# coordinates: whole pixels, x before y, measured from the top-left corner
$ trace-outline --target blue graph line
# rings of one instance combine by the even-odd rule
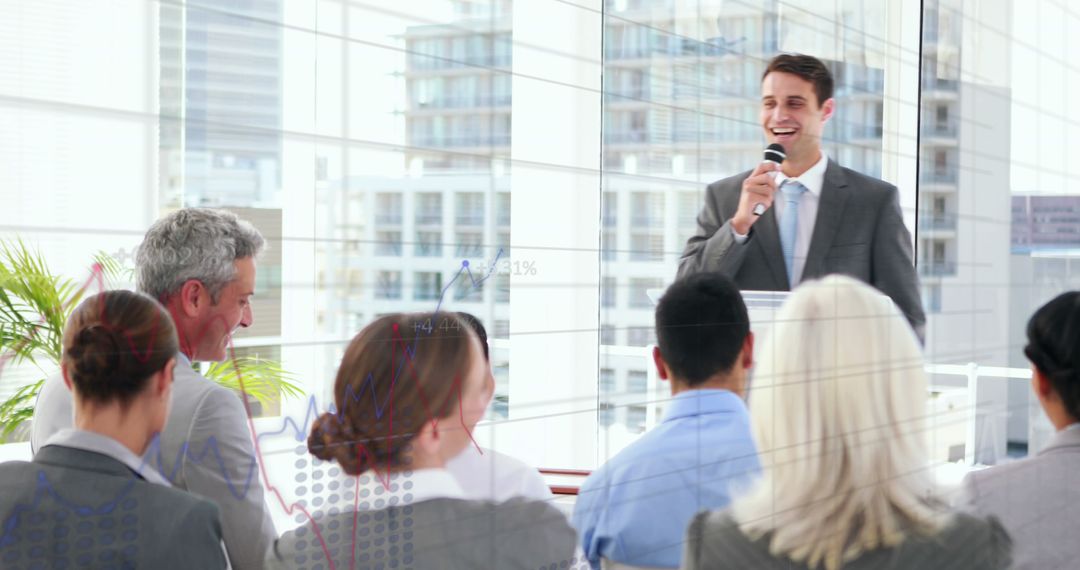
[[[189,442],[184,442],[178,451],[171,470],[165,470],[159,436],[155,436],[143,456],[139,471],[148,464],[147,457],[155,457],[158,470],[169,482],[176,482],[178,472],[185,459],[196,464],[203,464],[208,455],[212,455],[232,495],[238,500],[243,500],[251,488],[258,465],[255,455],[249,455],[250,463],[242,486],[235,485],[223,458],[216,437],[209,436],[201,450],[193,454]],[[48,481],[44,471],[39,471],[33,499],[29,504],[16,504],[2,524],[3,533],[0,537],[0,549],[15,541],[13,534],[18,526],[20,515],[35,510],[43,497],[47,495],[81,516],[108,514],[130,491],[138,480],[134,477],[116,497],[96,507],[74,504],[61,497]],[[433,315],[438,316],[446,294],[454,283],[464,274],[469,278],[471,290],[478,289],[493,273],[504,251],[499,248],[486,274],[478,279],[473,274],[467,260],[462,261],[460,269],[441,291]],[[285,433],[291,425],[297,441],[302,441],[310,424],[319,414],[316,398],[313,394],[308,401],[302,425],[298,425],[291,417],[284,417],[281,429],[256,435],[257,442],[267,436],[274,436]],[[346,401],[359,402],[365,387],[370,386],[376,417],[380,419],[393,393],[393,384],[384,402],[380,406],[375,389],[375,379],[373,373],[369,373],[358,390],[354,391],[350,384],[345,387]],[[404,349],[410,358],[414,358],[420,335],[416,335],[411,346],[406,345]],[[327,411],[336,415],[340,421],[344,414],[344,407],[339,412],[331,402]],[[404,357],[392,380],[396,380],[406,359]],[[433,328],[418,328],[430,334]]]
[[[72,503],[61,497],[49,483],[43,471],[38,471],[37,476],[37,481],[33,498],[30,504],[16,504],[3,525],[3,534],[0,538],[0,548],[10,545],[16,541],[14,533],[18,526],[19,518],[23,513],[32,513],[37,507],[44,496],[49,495],[57,502],[65,506],[77,514],[83,516],[101,515],[111,513],[125,496],[132,490],[137,479],[133,478],[125,485],[115,498],[97,507],[93,507]]]

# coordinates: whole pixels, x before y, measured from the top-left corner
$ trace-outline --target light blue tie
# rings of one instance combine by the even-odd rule
[[[795,246],[798,228],[798,206],[803,194],[807,189],[800,183],[794,180],[785,180],[780,189],[786,204],[780,224],[780,236],[783,255],[790,286],[794,288],[796,280],[793,274],[794,270],[794,264]]]

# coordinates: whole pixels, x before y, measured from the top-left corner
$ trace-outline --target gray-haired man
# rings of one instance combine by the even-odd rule
[[[171,413],[160,439],[160,450],[149,449],[146,459],[149,465],[160,470],[175,486],[215,501],[221,511],[225,543],[232,567],[239,570],[261,568],[266,550],[277,534],[264,505],[264,496],[244,405],[234,393],[206,379],[192,368],[191,361],[219,361],[225,358],[231,333],[239,327],[248,327],[254,321],[249,301],[254,292],[256,267],[255,259],[266,243],[255,228],[231,213],[215,209],[182,209],[157,221],[148,231],[136,257],[138,289],[160,300],[174,318],[182,350],[175,369]],[[47,381],[40,394],[33,419],[32,446],[36,450],[47,444],[47,439],[61,429],[72,427],[71,394],[57,377]]]

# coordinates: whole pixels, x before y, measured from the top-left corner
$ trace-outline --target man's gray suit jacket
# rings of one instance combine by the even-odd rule
[[[7,569],[27,568],[138,568],[170,570],[221,569],[226,568],[226,557],[221,545],[222,530],[217,507],[211,502],[179,490],[145,481],[121,462],[104,454],[57,445],[48,445],[38,451],[31,462],[8,462],[0,465],[0,567]]]
[[[910,234],[903,221],[897,188],[885,182],[859,173],[829,160],[824,177],[816,220],[801,280],[819,278],[831,274],[845,274],[862,280],[892,298],[921,337],[925,322],[913,257]],[[773,208],[768,209],[751,228],[747,241],[742,244],[736,243],[731,226],[731,218],[737,211],[743,182],[752,172],[748,171],[713,183],[707,187],[704,206],[697,218],[697,231],[688,241],[679,263],[678,278],[700,271],[718,271],[732,278],[741,290],[790,291],[788,275],[783,258],[777,222]]]
[[[977,513],[997,516],[1014,540],[1015,570],[1039,570],[1074,569],[1080,566],[1080,543],[1077,539],[1080,526],[1080,515],[1077,510],[1080,505],[1080,428],[1056,433],[1047,446],[1033,456],[996,467],[971,473],[964,479],[962,504]]]
[[[220,511],[228,557],[234,570],[261,570],[265,553],[277,535],[264,502],[264,494],[244,406],[237,394],[199,375],[185,356],[178,355],[172,390],[171,409],[166,425],[160,436],[160,446],[148,449],[145,459],[177,488],[197,494],[216,503]],[[45,382],[36,404],[32,427],[32,446],[39,450],[46,440],[59,430],[72,427],[72,396],[60,377],[52,377]]]

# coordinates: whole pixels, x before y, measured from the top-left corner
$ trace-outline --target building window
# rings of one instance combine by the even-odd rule
[[[941,311],[942,301],[942,288],[940,284],[924,285],[924,304],[928,312],[933,313],[937,313]]]
[[[655,278],[631,278],[629,289],[629,306],[633,308],[651,308],[653,304],[648,295],[648,290],[659,290],[662,286],[662,280]]]
[[[465,232],[463,231],[456,234],[456,256],[463,259],[477,258],[483,256],[482,237],[482,233],[478,232]]]
[[[430,225],[440,225],[442,222],[442,195],[438,193],[419,193],[416,197],[416,224],[421,226]]]
[[[664,194],[657,192],[634,192],[631,196],[631,211],[632,223],[634,227],[645,228],[657,226],[662,227],[664,219]]]
[[[392,300],[401,299],[402,295],[402,277],[400,271],[379,271],[377,278],[375,296],[376,299],[383,299]]]
[[[655,327],[647,326],[637,326],[635,327],[628,327],[627,332],[627,344],[630,346],[646,346],[656,344]]]
[[[646,371],[634,371],[629,371],[627,375],[627,390],[630,394],[641,395],[647,392],[648,379]]]
[[[415,247],[415,255],[419,257],[438,257],[442,255],[441,232],[430,232],[418,231]]]
[[[663,261],[664,254],[663,247],[664,239],[662,234],[650,233],[636,233],[631,236],[630,259],[633,261]]]
[[[616,279],[613,277],[603,277],[601,285],[601,307],[615,307],[616,303]]]
[[[617,237],[613,231],[604,231],[602,235],[601,260],[606,261],[615,261],[617,258],[617,244],[616,237]]]
[[[500,226],[510,226],[511,222],[511,194],[508,192],[500,192],[496,194],[496,223]]]
[[[397,193],[378,193],[376,196],[376,207],[375,220],[377,224],[384,225],[399,225],[402,223],[403,211],[403,198],[401,194]]]
[[[603,192],[602,199],[602,221],[604,228],[614,228],[617,224],[617,199],[618,195],[614,192]]]
[[[599,392],[601,396],[614,394],[616,391],[615,369],[605,368],[600,370],[599,377]]]
[[[442,274],[438,272],[415,272],[414,296],[414,300],[438,300],[442,290]]]
[[[479,192],[458,192],[456,197],[455,223],[459,226],[482,226],[484,223],[484,194]]]
[[[647,417],[647,408],[644,406],[629,406],[627,409],[627,418],[626,425],[628,430],[634,433],[641,433],[645,431],[645,425]]]
[[[615,408],[613,404],[606,402],[600,402],[598,409],[598,422],[600,426],[606,428],[614,425],[616,418]]]
[[[616,329],[614,325],[606,324],[600,326],[600,345],[611,346],[617,344],[616,337]]]
[[[401,232],[397,231],[378,231],[376,234],[375,255],[380,256],[393,256],[397,257],[402,255],[402,241]]]

